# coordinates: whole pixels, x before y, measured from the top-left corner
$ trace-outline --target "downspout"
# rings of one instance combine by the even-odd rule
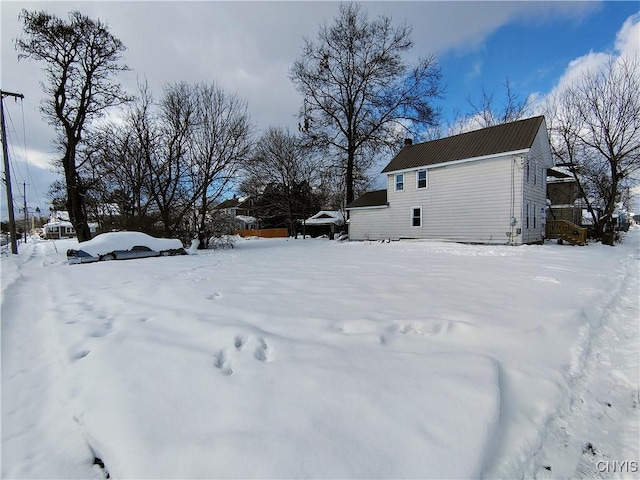
[[[515,176],[515,165],[516,157],[514,156],[511,162],[511,171],[510,194],[510,205],[509,216],[510,214],[509,223],[510,228],[509,231],[509,245],[513,245],[513,240],[514,220],[513,222],[514,216],[514,198],[515,194],[514,190]]]
[[[516,194],[515,193],[515,183],[516,167],[521,171],[524,167],[524,157],[514,155],[511,164],[511,184],[510,207],[510,215],[509,245],[515,245],[515,237],[519,235],[516,228],[515,228],[518,222],[515,213]],[[521,193],[520,197],[523,198],[524,194],[524,175],[521,175]],[[524,218],[522,210],[524,207],[524,202],[521,203],[521,218]],[[521,165],[517,165],[520,160]]]
[[[525,169],[528,169],[527,164],[529,160],[523,156],[519,156],[522,174],[520,175],[521,187],[520,198],[521,202],[520,209],[521,226],[520,230],[521,234],[521,243],[524,244],[525,228],[525,177]],[[528,226],[527,228],[527,238],[528,236]],[[530,170],[528,174],[530,176]],[[516,234],[517,236],[517,229]]]

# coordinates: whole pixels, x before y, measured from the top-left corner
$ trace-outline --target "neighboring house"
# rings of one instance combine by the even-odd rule
[[[347,206],[349,213],[349,236],[351,240],[404,239],[435,239],[473,243],[502,244],[538,243],[544,239],[546,216],[546,172],[553,164],[544,116],[539,116],[414,145],[411,140],[405,140],[405,146],[381,172],[387,175],[387,190],[368,192]]]
[[[552,168],[547,171],[547,198],[550,203],[548,213],[549,220],[565,220],[580,226],[591,223],[590,217],[586,222],[583,218],[584,202],[580,194],[577,182],[572,175],[556,168]]]
[[[233,198],[223,201],[215,207],[216,210],[221,211],[233,218],[237,229],[257,229],[257,221],[255,215],[254,199],[251,197],[243,197],[239,198],[234,195]]]
[[[303,221],[304,234],[309,235],[314,237],[324,235],[329,235],[332,239],[335,234],[344,229],[344,226],[346,222],[343,212],[339,211],[327,211],[323,210]]]
[[[69,220],[69,214],[65,211],[52,211],[48,222],[43,227],[43,236],[47,239],[54,239],[73,238],[77,236],[74,228],[72,224]],[[98,223],[88,223],[89,228],[92,235],[97,231]]]

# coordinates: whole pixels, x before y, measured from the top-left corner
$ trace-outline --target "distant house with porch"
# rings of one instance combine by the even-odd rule
[[[234,227],[239,230],[256,229],[258,225],[255,213],[254,199],[251,197],[236,197],[235,194],[233,198],[225,200],[216,206],[215,210],[225,213],[234,219]]]
[[[435,239],[460,242],[516,245],[543,241],[545,234],[546,212],[546,172],[553,164],[544,116],[538,116],[414,145],[410,139],[406,140],[405,145],[382,171],[386,176],[386,189],[366,193],[347,206],[349,213],[349,236],[351,240],[404,239]]]
[[[50,216],[49,220],[42,228],[43,237],[46,239],[54,239],[75,238],[77,235],[72,223],[70,222],[68,212],[64,211],[58,211],[52,210]],[[97,232],[98,224],[96,223],[88,223],[89,229],[92,235]]]
[[[305,235],[316,237],[323,235],[326,235],[333,239],[335,234],[345,229],[346,219],[342,211],[322,210],[302,222]]]

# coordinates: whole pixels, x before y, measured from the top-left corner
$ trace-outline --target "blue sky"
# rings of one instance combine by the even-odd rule
[[[514,91],[522,100],[535,92],[546,93],[554,87],[571,61],[590,52],[608,52],[613,50],[617,32],[627,19],[640,11],[640,2],[606,2],[597,4],[593,2],[593,11],[587,14],[577,12],[574,18],[561,17],[538,20],[522,19],[500,27],[487,37],[485,41],[471,51],[462,52],[452,51],[439,57],[444,80],[447,85],[447,93],[442,105],[446,117],[450,118],[456,108],[465,113],[470,109],[466,99],[469,95],[475,101],[479,100],[483,86],[488,93],[494,93],[496,101],[504,94],[504,83],[507,76]]]
[[[258,129],[263,130],[272,125],[296,127],[296,113],[301,101],[287,76],[289,67],[300,54],[304,37],[315,38],[322,21],[331,22],[337,11],[338,2],[179,2],[175,1],[111,2],[32,2],[3,0],[0,4],[1,52],[0,88],[25,94],[24,104],[4,99],[10,131],[10,154],[14,168],[14,194],[17,208],[22,206],[22,183],[27,183],[28,209],[48,212],[47,190],[50,182],[61,177],[52,171],[52,164],[59,155],[51,145],[56,131],[41,118],[38,108],[43,95],[39,85],[43,78],[37,62],[18,61],[12,42],[22,33],[17,17],[20,9],[43,9],[62,17],[74,9],[106,22],[114,34],[127,45],[126,61],[132,70],[119,79],[133,93],[138,79],[147,79],[153,92],[159,97],[164,84],[185,80],[189,82],[215,81],[247,101],[252,120]],[[468,97],[477,102],[483,87],[495,96],[496,105],[500,105],[506,76],[521,99],[534,95],[544,97],[571,73],[575,74],[601,54],[616,56],[625,53],[616,48],[616,38],[625,21],[634,15],[635,37],[623,48],[638,53],[639,2],[612,2],[428,1],[402,2],[376,1],[362,3],[371,16],[388,15],[396,22],[406,21],[413,27],[414,57],[435,54],[441,67],[446,91],[445,98],[438,102],[445,120],[451,120],[454,111],[469,113]],[[0,190],[0,215],[6,220],[6,194]]]

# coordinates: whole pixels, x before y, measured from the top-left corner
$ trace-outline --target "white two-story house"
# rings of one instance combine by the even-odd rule
[[[544,238],[546,218],[546,172],[553,164],[544,116],[530,118],[414,145],[407,139],[403,148],[382,171],[387,177],[387,189],[366,193],[347,206],[349,213],[349,236],[351,240],[408,239],[433,239],[472,243],[501,244],[520,244],[541,242]]]

